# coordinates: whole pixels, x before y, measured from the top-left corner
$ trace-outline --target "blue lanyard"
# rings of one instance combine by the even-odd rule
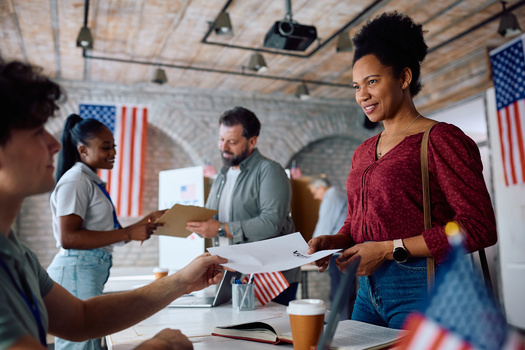
[[[101,190],[108,199],[110,202],[112,207],[112,211],[114,224],[114,229],[119,229],[120,227],[117,217],[115,208],[111,199],[111,198],[104,185],[102,184],[95,183]]]
[[[14,285],[26,303],[30,310],[37,325],[41,344],[45,347],[47,347],[46,334],[42,322],[37,302],[34,294],[30,290],[28,285],[26,289],[30,292],[28,293],[24,293],[14,278],[14,277],[4,261],[0,258],[0,263],[11,279]],[[31,294],[31,298],[32,302],[28,299],[29,293]],[[19,273],[21,279],[23,278]]]

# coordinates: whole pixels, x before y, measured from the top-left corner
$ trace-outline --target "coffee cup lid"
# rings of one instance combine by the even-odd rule
[[[317,299],[303,299],[299,300],[295,300],[290,302],[287,308],[287,313],[295,315],[315,315],[324,314],[326,310],[325,305],[323,300]]]
[[[153,270],[154,273],[163,272],[168,272],[168,269],[167,268],[159,267],[154,267]]]

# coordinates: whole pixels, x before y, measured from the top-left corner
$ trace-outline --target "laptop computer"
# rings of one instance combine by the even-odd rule
[[[231,283],[238,279],[242,277],[242,273],[235,271],[236,272],[229,271],[225,271],[224,276],[218,287],[216,295],[213,297],[197,297],[190,295],[184,296],[177,299],[167,306],[171,308],[184,307],[192,307],[196,308],[213,307],[218,306],[231,300],[232,296],[232,288]]]
[[[317,350],[326,350],[330,347],[344,307],[345,306],[345,302],[351,290],[355,289],[356,274],[361,258],[358,256],[353,262],[349,264],[344,275],[343,276],[338,287],[332,303],[331,308],[326,325],[317,346]]]

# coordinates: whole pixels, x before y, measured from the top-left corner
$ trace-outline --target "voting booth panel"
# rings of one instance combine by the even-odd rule
[[[159,172],[159,209],[167,209],[176,204],[199,206],[203,207],[211,186],[212,180],[204,177],[202,166],[169,170]],[[204,253],[206,245],[205,239],[195,234],[192,234],[186,238],[163,236],[159,236],[159,266],[166,267],[170,269],[177,270],[185,266],[198,255]]]
[[[498,234],[501,282],[501,292],[507,320],[513,326],[525,331],[525,301],[524,297],[525,293],[525,254],[522,254],[525,250],[525,184],[506,185],[504,176],[500,137],[498,130],[498,124],[494,89],[489,89],[487,93],[487,108],[490,142],[492,148],[493,180],[495,203],[495,210]]]

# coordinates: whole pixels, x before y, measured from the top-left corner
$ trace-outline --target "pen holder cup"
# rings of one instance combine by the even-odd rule
[[[232,284],[232,307],[237,310],[241,311],[248,310],[254,310],[255,306],[254,283],[249,283],[247,284]]]

